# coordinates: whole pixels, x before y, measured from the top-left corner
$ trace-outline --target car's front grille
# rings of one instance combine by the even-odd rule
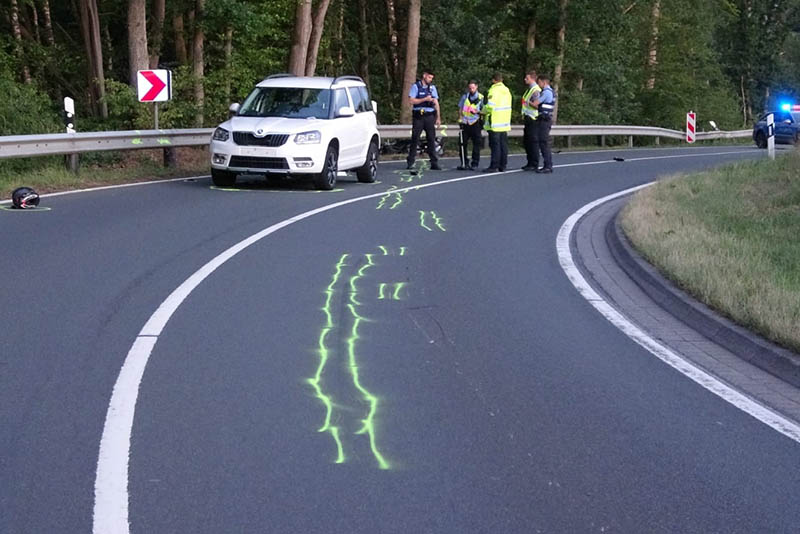
[[[228,167],[237,168],[260,169],[272,169],[276,170],[285,169],[289,169],[286,158],[268,157],[234,156],[232,156]]]
[[[245,146],[255,146],[276,147],[284,145],[290,136],[287,134],[269,134],[263,137],[257,137],[249,132],[233,132],[233,139],[235,144]]]

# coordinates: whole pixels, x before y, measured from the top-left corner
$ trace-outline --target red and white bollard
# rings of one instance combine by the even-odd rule
[[[686,142],[691,144],[695,142],[696,122],[696,114],[692,111],[687,112],[686,133]]]

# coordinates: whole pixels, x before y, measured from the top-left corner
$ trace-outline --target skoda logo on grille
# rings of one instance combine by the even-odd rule
[[[262,138],[266,136],[266,134],[264,130],[263,129],[259,129],[255,131],[254,136],[258,138]]]

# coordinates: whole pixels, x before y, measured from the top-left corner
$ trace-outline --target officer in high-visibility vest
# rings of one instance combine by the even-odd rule
[[[534,103],[539,97],[541,89],[537,83],[537,77],[535,71],[527,71],[524,81],[528,87],[522,98],[521,109],[524,123],[523,140],[523,144],[526,152],[527,160],[526,165],[522,167],[522,170],[529,171],[534,171],[538,169],[539,157],[539,152],[538,141],[536,133],[536,120],[538,116],[538,110]]]
[[[539,97],[535,102],[538,109],[538,116],[536,120],[536,132],[538,140],[539,150],[541,151],[543,162],[543,167],[535,170],[538,173],[553,173],[550,133],[556,100],[556,96],[550,85],[549,75],[539,75],[537,82],[541,88],[541,93]]]
[[[488,132],[491,152],[491,161],[489,167],[485,168],[482,172],[502,172],[506,170],[508,158],[508,146],[507,135],[511,128],[512,97],[510,91],[503,83],[503,76],[499,73],[495,73],[492,79],[493,84],[488,91],[483,111],[485,118],[485,128]]]
[[[428,70],[424,70],[421,79],[411,86],[408,96],[412,106],[412,136],[407,161],[407,169],[413,169],[419,140],[422,129],[426,132],[427,149],[430,159],[430,169],[435,170],[441,170],[438,164],[438,157],[436,153],[435,128],[440,125],[439,97],[437,89],[433,84],[434,74]]]
[[[484,96],[478,90],[477,81],[471,80],[468,84],[468,92],[462,95],[459,105],[459,118],[460,130],[459,135],[461,164],[457,170],[464,170],[477,169],[480,161],[480,153],[482,142],[482,127],[480,113],[484,104]],[[468,144],[471,140],[472,147],[471,162],[468,156]]]

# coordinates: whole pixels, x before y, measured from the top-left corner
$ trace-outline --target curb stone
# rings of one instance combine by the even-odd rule
[[[644,292],[668,312],[698,332],[742,359],[796,387],[800,387],[800,355],[766,340],[723,317],[704,304],[697,301],[662,276],[653,266],[646,262],[635,252],[623,231],[619,222],[620,209],[609,221],[605,230],[605,238],[613,257],[619,265]]]

